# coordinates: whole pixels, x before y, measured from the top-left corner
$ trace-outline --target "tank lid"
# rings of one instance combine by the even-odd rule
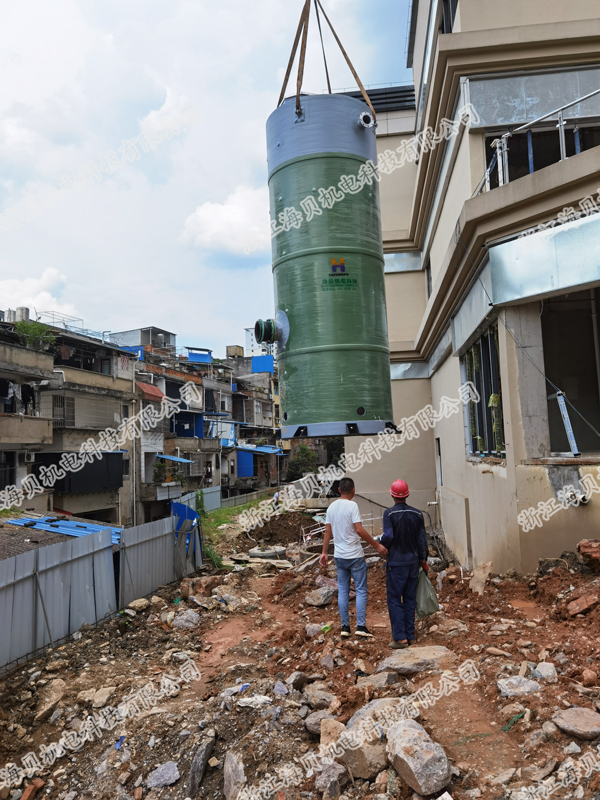
[[[363,116],[366,112],[370,117],[370,111],[364,100],[341,94],[301,95],[302,114],[297,116],[295,96],[287,98],[267,119],[268,174],[286,161],[302,156],[325,152],[337,152],[351,154],[377,162],[375,127]]]

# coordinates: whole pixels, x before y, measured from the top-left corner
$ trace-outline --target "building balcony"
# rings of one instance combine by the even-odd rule
[[[94,371],[65,366],[59,366],[52,377],[56,379],[61,372],[64,376],[64,384],[72,386],[83,386],[101,390],[103,389],[131,394],[133,390],[131,380],[127,378],[119,378]]]
[[[50,353],[36,351],[29,348],[11,344],[0,343],[0,376],[14,381],[17,376],[21,379],[17,382],[36,380],[51,379],[53,375],[53,357]]]
[[[179,498],[183,493],[182,487],[179,483],[171,482],[156,484],[142,484],[141,491],[141,502],[149,502],[169,500]]]
[[[180,452],[191,453],[197,452],[206,453],[212,453],[219,452],[221,444],[221,440],[217,438],[181,437],[167,438],[169,445],[169,454],[176,455],[178,447]]]
[[[0,413],[0,441],[3,445],[7,444],[24,445],[38,445],[53,444],[53,422],[51,418],[29,416],[18,414],[8,414]]]

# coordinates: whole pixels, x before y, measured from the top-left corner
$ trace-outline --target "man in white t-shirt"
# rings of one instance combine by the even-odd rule
[[[361,539],[373,546],[382,557],[387,556],[387,549],[369,535],[362,525],[358,505],[353,500],[355,493],[354,480],[344,477],[340,482],[339,489],[341,497],[329,506],[326,517],[326,527],[320,564],[324,569],[328,562],[328,548],[332,535],[334,542],[334,560],[337,570],[338,596],[338,606],[341,619],[341,637],[351,636],[349,614],[349,594],[351,577],[354,581],[356,596],[356,609],[357,625],[355,635],[369,638],[373,636],[366,627],[367,587],[367,569]]]

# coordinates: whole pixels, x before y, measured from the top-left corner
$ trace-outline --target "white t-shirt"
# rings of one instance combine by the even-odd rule
[[[358,506],[354,501],[340,499],[329,505],[326,516],[326,523],[331,525],[334,544],[334,558],[354,559],[363,557],[362,541],[354,527],[355,523],[362,522]]]

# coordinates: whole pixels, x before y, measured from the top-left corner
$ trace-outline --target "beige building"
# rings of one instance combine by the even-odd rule
[[[586,537],[596,537],[600,522],[600,499],[580,482],[587,474],[595,479],[600,461],[600,357],[595,288],[600,286],[600,94],[576,103],[600,88],[600,8],[590,0],[508,0],[500,6],[490,0],[413,0],[407,61],[413,70],[416,102],[407,103],[407,89],[379,91],[376,103],[392,384],[396,424],[407,432],[410,418],[429,405],[439,411],[443,397],[458,399],[460,385],[472,381],[481,401],[463,404],[430,427],[416,425],[419,434],[355,474],[358,494],[388,507],[390,482],[401,477],[409,483],[412,504],[429,512],[462,565],[493,561],[493,571],[534,571],[540,557],[557,557]],[[587,494],[588,503],[556,509],[558,501]],[[362,439],[348,438],[347,452],[358,452]],[[382,512],[381,506],[363,501],[366,510]],[[416,134],[419,148],[412,158]]]

